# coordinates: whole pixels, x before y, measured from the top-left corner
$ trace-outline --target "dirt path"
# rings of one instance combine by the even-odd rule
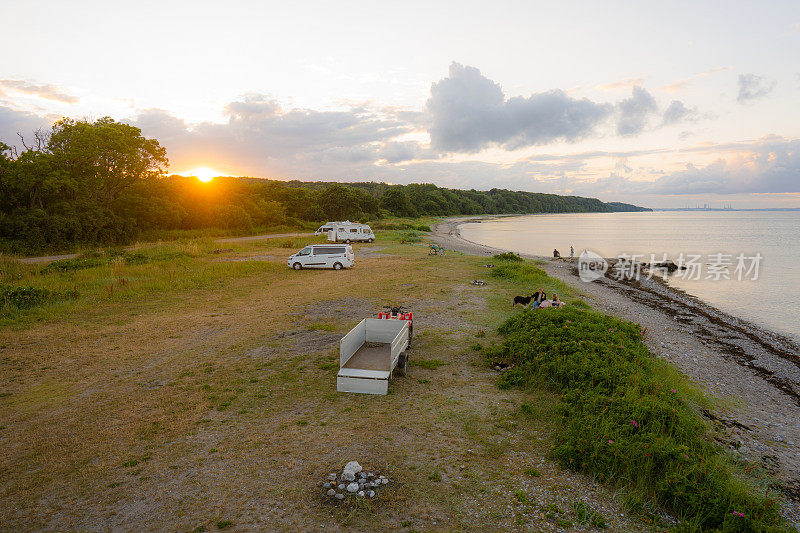
[[[311,233],[296,233],[265,234],[261,235],[239,237],[221,238],[215,239],[215,242],[222,243],[238,243],[251,242],[275,238],[308,237],[314,235]],[[68,259],[72,259],[80,255],[76,253],[58,255],[18,258],[20,262],[28,264],[39,264]],[[126,249],[130,249],[128,246]]]
[[[793,523],[800,523],[800,362],[797,347],[785,339],[773,338],[767,333],[737,325],[738,321],[688,296],[668,291],[654,282],[649,289],[604,278],[600,282],[585,283],[579,280],[574,265],[541,257],[543,269],[549,274],[578,288],[590,296],[595,307],[611,314],[641,324],[645,329],[645,337],[651,351],[674,364],[704,390],[723,401],[716,412],[707,414],[717,430],[718,443],[729,448],[731,452],[760,466],[767,477],[773,476],[777,481],[774,487],[787,496],[783,514]],[[447,220],[433,227],[433,238],[446,246],[467,253],[486,255],[500,250],[469,242],[459,236],[458,226],[465,218]]]

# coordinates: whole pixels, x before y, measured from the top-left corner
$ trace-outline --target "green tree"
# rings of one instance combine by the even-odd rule
[[[66,171],[79,188],[79,193],[95,200],[106,208],[110,208],[125,191],[135,186],[139,180],[162,177],[168,164],[165,148],[161,147],[157,140],[143,137],[139,128],[117,122],[108,116],[93,122],[65,118],[56,123],[53,127],[47,148],[57,166]]]

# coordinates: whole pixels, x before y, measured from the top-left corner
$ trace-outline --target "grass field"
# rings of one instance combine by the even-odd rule
[[[221,246],[206,238],[103,254],[88,261],[44,267],[3,261],[0,282],[6,288],[35,287],[53,296],[27,308],[3,307],[0,349],[3,363],[0,405],[0,512],[4,528],[85,529],[161,529],[270,528],[364,527],[375,523],[401,529],[428,527],[483,529],[536,521],[558,527],[542,510],[554,505],[571,509],[571,493],[544,490],[549,484],[574,486],[579,493],[606,494],[591,481],[565,473],[545,458],[549,422],[519,415],[521,404],[554,405],[553,394],[497,390],[497,374],[486,367],[481,349],[496,341],[496,328],[509,314],[513,283],[491,278],[480,259],[451,254],[444,258],[428,256],[426,245],[398,244],[404,230],[382,231],[375,245],[356,245],[356,267],[345,271],[291,271],[284,258],[308,241],[303,239],[253,242]],[[409,377],[394,379],[386,398],[336,393],[338,341],[354,324],[392,302],[407,305],[415,311],[415,343]],[[393,481],[380,500],[361,507],[333,506],[322,497],[319,480],[351,459],[387,474]],[[612,498],[603,496],[606,515],[617,510]],[[475,277],[489,280],[485,288],[468,284]],[[524,473],[532,469],[543,472],[539,479]],[[513,494],[528,490],[524,502]]]
[[[651,529],[643,517],[626,512],[620,496],[588,478],[562,469],[549,456],[552,434],[557,430],[559,393],[543,386],[502,390],[487,358],[503,341],[496,330],[512,313],[511,298],[541,285],[579,309],[588,307],[573,289],[525,264],[521,271],[484,268],[485,259],[452,253],[444,257],[428,256],[426,243],[403,245],[408,229],[382,230],[373,245],[356,245],[355,268],[339,272],[287,269],[285,258],[313,238],[278,239],[221,245],[207,238],[103,252],[48,266],[0,260],[0,287],[13,296],[0,311],[0,480],[1,529],[97,530],[110,528],[188,530],[243,529],[399,529],[484,530],[518,528],[542,530]],[[415,336],[408,377],[393,379],[386,397],[340,394],[335,391],[339,339],[362,318],[372,316],[386,304],[403,304],[415,312]],[[389,476],[392,482],[378,499],[359,505],[335,505],[323,496],[320,480],[352,459]],[[485,279],[487,286],[471,286],[473,279]]]

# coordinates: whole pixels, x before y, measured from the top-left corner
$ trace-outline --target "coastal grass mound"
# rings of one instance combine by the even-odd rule
[[[513,365],[500,379],[500,388],[517,387],[535,389],[547,388],[562,393],[557,408],[559,419],[555,429],[553,455],[565,467],[584,472],[603,482],[626,488],[629,494],[635,494],[641,510],[644,502],[659,504],[679,519],[677,530],[760,531],[790,531],[782,521],[775,501],[759,494],[755,488],[732,475],[727,454],[714,444],[687,394],[691,388],[668,364],[653,357],[645,346],[639,325],[586,309],[569,306],[561,309],[527,310],[508,319],[499,329],[505,340],[490,357],[494,360],[501,358]],[[527,276],[535,276],[534,266],[524,265]]]

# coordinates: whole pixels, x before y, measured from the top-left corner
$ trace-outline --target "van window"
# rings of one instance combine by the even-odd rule
[[[306,247],[298,252],[296,255],[299,256],[305,256],[310,254],[312,249],[311,247]]]
[[[345,254],[345,247],[315,247],[315,255],[328,255]]]
[[[332,230],[332,228],[330,227],[325,227],[321,228],[322,233],[323,232],[327,232]]]

